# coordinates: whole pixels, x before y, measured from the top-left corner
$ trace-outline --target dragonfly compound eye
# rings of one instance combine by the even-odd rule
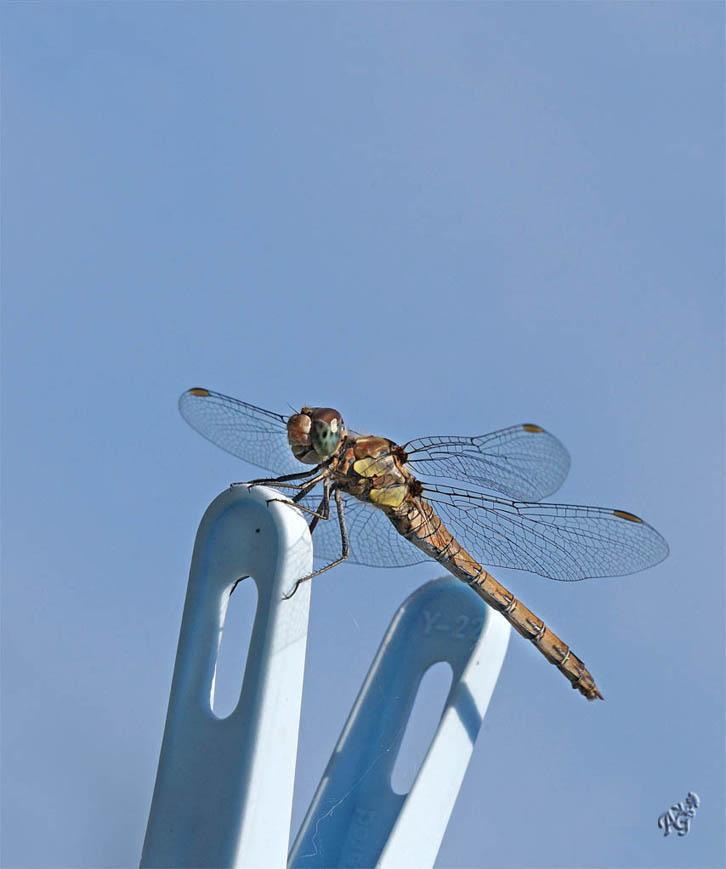
[[[288,419],[287,428],[288,442],[294,455],[301,461],[307,464],[317,464],[318,460],[312,447],[310,435],[312,426],[310,415],[306,412],[308,409],[304,408],[302,413],[293,415]]]
[[[326,459],[334,453],[340,443],[344,428],[342,418],[338,412],[330,408],[316,408],[312,414],[312,425],[310,435],[313,448],[321,459]]]

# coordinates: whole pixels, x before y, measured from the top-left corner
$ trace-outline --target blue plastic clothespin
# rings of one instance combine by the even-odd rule
[[[413,593],[398,610],[382,642],[292,848],[288,865],[296,869],[328,867],[422,867],[433,866],[505,655],[511,629],[504,618],[492,610],[464,584],[450,576],[428,582]],[[420,682],[428,668],[441,660],[450,663],[454,674],[440,723],[409,792],[402,795],[392,791],[391,776]]]
[[[305,658],[310,586],[305,583],[289,601],[282,596],[291,590],[296,579],[312,571],[312,546],[307,524],[298,510],[274,500],[283,496],[267,487],[234,486],[214,499],[203,518],[196,538],[158,770],[141,861],[141,867],[284,867],[287,856]],[[247,574],[257,585],[258,601],[239,703],[230,716],[219,720],[212,710],[215,667],[230,591],[237,579]]]
[[[458,580],[448,577],[424,584],[400,606],[375,658],[287,860],[287,853],[301,697],[310,586],[302,585],[291,600],[281,599],[297,578],[311,571],[312,549],[306,523],[297,510],[272,499],[282,496],[267,487],[235,487],[221,494],[208,508],[197,535],[156,784],[142,857],[141,866],[250,867],[432,867],[506,652],[510,626]],[[214,671],[230,588],[244,573],[252,576],[258,587],[258,604],[240,699],[231,716],[219,720],[212,711]],[[389,780],[422,676],[437,661],[448,661],[453,671],[452,685],[435,735],[408,795],[394,794]]]

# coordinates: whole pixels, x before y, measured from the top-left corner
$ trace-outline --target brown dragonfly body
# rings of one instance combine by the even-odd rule
[[[373,436],[347,437],[328,470],[336,486],[359,500],[368,502],[383,510],[399,533],[459,579],[467,583],[488,604],[501,613],[522,636],[532,641],[546,658],[558,667],[575,688],[589,699],[602,698],[593,678],[581,660],[537,617],[475,560],[455,538],[422,494],[422,486],[405,466],[406,456],[405,450],[388,439]]]
[[[285,417],[199,387],[185,392],[180,399],[181,414],[195,429],[226,450],[262,467],[292,471],[298,461],[313,468],[309,471],[288,473],[265,481],[297,490],[292,500],[313,516],[310,526],[317,554],[331,562],[298,582],[303,582],[348,558],[368,565],[401,566],[432,558],[475,591],[564,674],[574,688],[589,699],[603,698],[590,672],[565,643],[484,568],[469,550],[480,554],[486,563],[529,570],[554,579],[571,580],[636,572],[665,558],[669,548],[656,530],[629,511],[538,502],[558,487],[569,469],[569,455],[559,442],[538,425],[525,424],[478,437],[445,436],[419,439],[401,446],[386,438],[350,433],[335,409],[302,407],[301,412]],[[419,477],[411,468],[433,475],[518,497],[512,501],[478,491],[433,484]],[[339,531],[337,546],[328,521],[332,496],[336,505]],[[322,484],[322,497],[311,495]],[[417,557],[409,543],[426,557]]]

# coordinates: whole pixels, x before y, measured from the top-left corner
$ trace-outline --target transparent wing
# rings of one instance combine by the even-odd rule
[[[484,435],[471,437],[457,436],[434,436],[413,440],[404,446],[408,456],[407,462],[416,476],[429,476],[474,483],[484,488],[496,491],[517,500],[538,501],[556,491],[566,478],[570,464],[569,454],[560,441],[540,427],[532,424],[514,426]]]
[[[429,560],[420,550],[399,534],[383,511],[341,492],[344,508],[344,518],[349,535],[350,551],[349,560],[358,564],[377,567],[404,567]],[[331,497],[330,518],[317,524],[313,532],[313,548],[315,557],[328,562],[339,558],[342,552],[340,531],[335,502]],[[322,494],[321,490],[304,497],[300,503],[311,510],[318,510]]]
[[[179,409],[182,416],[201,435],[226,451],[252,464],[273,472],[277,476],[306,470],[305,466],[294,458],[287,440],[287,417],[206,389],[194,388],[183,393],[179,400]]]
[[[668,544],[656,530],[639,518],[625,511],[594,507],[509,501],[461,490],[433,486],[424,488],[424,494],[449,530],[470,553],[485,564],[527,570],[553,579],[570,581],[593,577],[626,575],[653,566],[668,555]]]

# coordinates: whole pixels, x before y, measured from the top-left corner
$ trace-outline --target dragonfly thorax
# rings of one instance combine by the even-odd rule
[[[287,422],[288,442],[296,458],[306,464],[316,465],[333,455],[345,434],[345,427],[340,413],[332,408],[315,408],[303,407],[300,413],[292,415]]]

